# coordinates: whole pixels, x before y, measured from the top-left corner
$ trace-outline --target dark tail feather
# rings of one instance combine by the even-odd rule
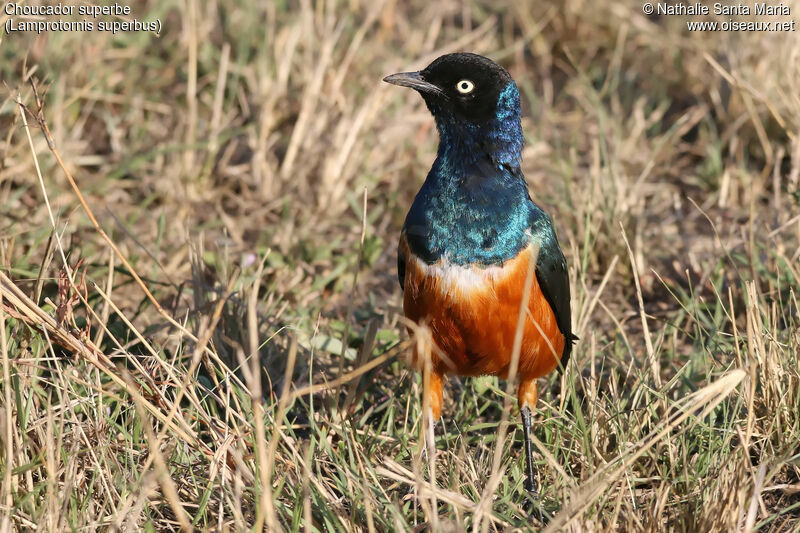
[[[563,375],[571,355],[573,345],[579,338],[575,335],[571,333],[566,335],[566,340],[561,360],[559,361],[558,372],[559,377]],[[552,393],[554,397],[561,397],[561,379],[556,379]]]
[[[566,335],[566,340],[561,359],[559,365],[559,374],[562,374],[565,370],[570,359],[571,354],[573,345],[580,338],[575,335],[571,333]]]

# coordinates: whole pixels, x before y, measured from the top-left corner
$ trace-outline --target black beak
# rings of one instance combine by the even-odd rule
[[[423,79],[420,72],[406,72],[404,73],[398,73],[390,75],[384,78],[383,81],[392,84],[412,88],[422,93],[440,94],[442,92],[440,88],[435,85],[428,82]]]

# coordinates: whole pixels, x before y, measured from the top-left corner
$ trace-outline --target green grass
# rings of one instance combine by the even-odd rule
[[[800,49],[794,34],[687,33],[684,17],[644,18],[639,4],[472,2],[457,4],[348,1],[250,3],[186,1],[132,5],[136,18],[163,20],[162,35],[57,33],[1,36],[0,78],[9,88],[0,99],[0,448],[0,529],[115,530],[458,531],[463,530],[800,531],[800,261],[800,109],[796,96]],[[497,378],[449,379],[434,454],[422,456],[421,378],[406,367],[407,340],[395,270],[395,243],[406,211],[436,153],[436,131],[419,97],[379,82],[385,74],[416,67],[454,49],[489,54],[509,68],[522,89],[526,142],[522,164],[534,197],[553,217],[569,262],[577,345],[565,374],[543,378],[534,431],[540,502],[531,515],[522,488],[521,432],[515,398]],[[38,89],[56,153],[48,149],[30,79]],[[64,170],[73,177],[87,205],[82,205]],[[108,238],[89,220],[87,206]]]

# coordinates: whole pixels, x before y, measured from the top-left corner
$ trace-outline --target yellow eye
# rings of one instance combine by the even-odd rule
[[[474,88],[474,83],[469,80],[465,79],[460,81],[456,84],[456,88],[460,94],[468,94],[472,92]]]

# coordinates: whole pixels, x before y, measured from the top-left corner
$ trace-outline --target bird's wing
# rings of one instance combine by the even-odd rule
[[[406,260],[405,253],[403,250],[403,242],[402,242],[405,237],[401,236],[400,244],[398,245],[397,256],[397,268],[398,280],[402,291],[404,288],[404,283],[406,264]]]
[[[576,339],[571,329],[570,294],[569,280],[565,258],[559,246],[550,218],[540,211],[540,215],[532,226],[534,236],[538,234],[540,246],[535,270],[538,283],[543,294],[554,313],[558,327],[565,338],[565,343],[562,355],[560,369],[565,368],[570,356],[573,343]]]

